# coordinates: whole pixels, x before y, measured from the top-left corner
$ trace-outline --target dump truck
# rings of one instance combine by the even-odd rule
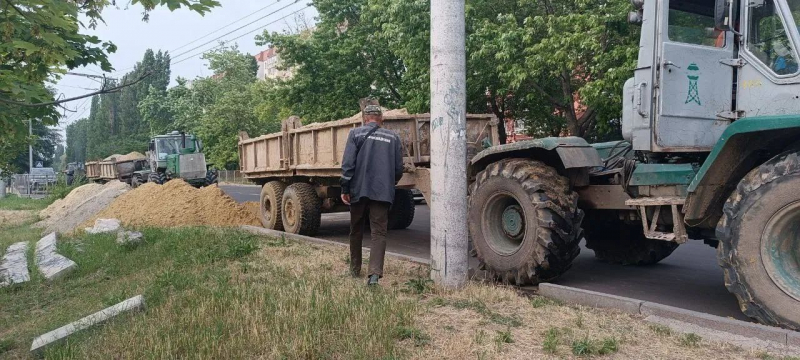
[[[252,138],[246,133],[240,133],[239,149],[240,169],[245,178],[262,186],[260,202],[262,224],[268,228],[306,235],[313,235],[319,230],[321,213],[346,212],[350,210],[340,199],[341,162],[350,130],[363,124],[361,116],[357,115],[350,118],[336,121],[303,125],[299,117],[291,117],[283,121],[281,131]],[[405,153],[404,162],[406,170],[403,177],[398,184],[394,203],[390,210],[389,229],[405,229],[413,222],[415,211],[415,200],[411,189],[418,189],[426,200],[430,202],[430,114],[393,114],[389,112],[384,117],[383,127],[396,132],[401,138]],[[486,147],[499,144],[498,121],[494,115],[482,114],[469,114],[467,118],[468,149],[474,154]]]
[[[800,1],[790,0],[632,0],[634,8],[627,20],[641,26],[639,53],[633,76],[624,84],[621,120],[622,141],[592,145],[580,137],[551,137],[493,146],[470,158],[468,173],[469,195],[467,220],[472,246],[471,255],[477,258],[480,268],[499,281],[522,285],[551,281],[566,272],[579,252],[582,239],[597,258],[608,262],[631,265],[652,265],[669,256],[677,247],[689,241],[701,241],[717,249],[717,261],[724,271],[725,286],[738,300],[743,313],[762,323],[800,330],[800,154],[800,32]],[[338,152],[344,133],[356,125],[329,128],[323,137],[298,128],[239,144],[243,170],[256,180],[275,169],[290,181],[301,170],[310,179],[330,179],[327,186],[312,186],[306,181],[289,192],[279,177],[263,183],[274,213],[277,199],[317,194],[334,206]],[[301,212],[301,221],[318,219],[315,212]],[[316,166],[318,160],[326,159],[328,169]]]
[[[196,136],[178,131],[174,131],[168,134],[153,137],[149,143],[149,149],[146,154],[146,162],[148,166],[133,173],[132,186],[137,187],[144,183],[150,182],[158,184],[163,184],[170,180],[179,178],[196,187],[208,186],[218,183],[218,172],[207,163],[203,151],[202,142]]]
[[[134,175],[136,171],[140,171],[147,168],[147,161],[145,157],[127,155],[113,155],[103,160],[97,161],[85,162],[85,168],[86,178],[91,181],[99,183],[104,183],[114,180],[118,180],[133,186]]]

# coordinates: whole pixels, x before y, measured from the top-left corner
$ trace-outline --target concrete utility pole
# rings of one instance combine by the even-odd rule
[[[431,87],[431,189],[432,196],[431,213],[431,277],[437,284],[453,288],[463,286],[467,281],[468,261],[467,192],[466,157],[466,70],[465,47],[465,0],[431,0],[431,67],[430,71]]]

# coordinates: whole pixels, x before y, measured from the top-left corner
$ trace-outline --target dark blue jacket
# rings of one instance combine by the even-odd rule
[[[350,131],[347,142],[342,162],[342,170],[341,185],[343,194],[350,194],[352,203],[358,202],[362,198],[367,198],[371,200],[393,203],[395,192],[395,185],[403,175],[403,149],[400,137],[392,131],[384,128],[378,128],[369,138],[365,137],[378,124],[373,122]],[[356,150],[361,143],[361,150]]]

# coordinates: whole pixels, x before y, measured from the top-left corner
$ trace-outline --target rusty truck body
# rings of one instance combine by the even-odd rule
[[[240,169],[246,178],[262,187],[260,202],[262,223],[264,227],[312,236],[318,230],[321,213],[344,212],[350,208],[340,201],[340,190],[341,163],[350,130],[363,125],[360,115],[346,119],[303,126],[300,118],[292,117],[284,121],[280,132],[250,138],[247,133],[240,133],[239,149]],[[426,199],[430,200],[430,132],[431,120],[429,114],[384,115],[383,127],[397,133],[403,141],[405,174],[398,184],[396,200],[390,213],[390,228],[396,229],[408,227],[413,219],[414,203],[410,189],[418,189]],[[499,144],[498,121],[494,115],[484,114],[469,114],[467,119],[468,158],[487,147]]]

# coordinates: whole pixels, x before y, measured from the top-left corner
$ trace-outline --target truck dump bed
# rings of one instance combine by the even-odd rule
[[[86,178],[94,180],[113,180],[118,178],[118,175],[116,167],[115,162],[111,161],[95,161],[91,162],[87,162],[85,165],[86,173]]]
[[[341,162],[350,130],[363,125],[360,115],[347,119],[301,126],[299,118],[293,117],[284,121],[281,132],[264,135],[250,139],[246,133],[241,133],[239,144],[240,168],[245,177],[253,180],[299,176],[310,177],[339,177],[341,173]],[[404,162],[425,167],[430,161],[430,114],[385,115],[383,127],[394,131],[401,137],[406,154]],[[488,145],[499,145],[497,128],[498,122],[495,116],[490,114],[468,114],[467,119],[467,133],[468,151],[473,155]]]

